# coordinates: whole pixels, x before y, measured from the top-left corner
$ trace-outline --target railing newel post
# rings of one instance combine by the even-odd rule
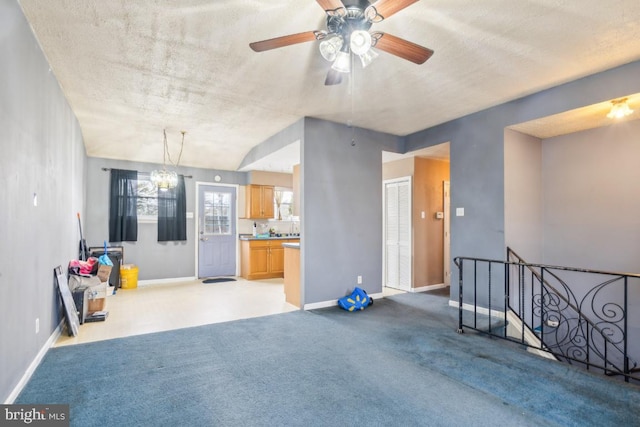
[[[507,338],[508,336],[507,329],[508,331],[508,313],[510,305],[509,298],[510,271],[509,270],[509,251],[507,248],[507,259],[504,265],[505,288],[504,289],[504,325],[505,323],[504,332],[504,337]]]
[[[628,345],[628,294],[628,276],[624,276],[624,283],[623,287],[624,293],[624,299],[623,306],[624,311],[623,316],[624,316],[623,323],[624,333],[623,340],[623,360],[624,366],[625,382],[629,382],[629,368]]]
[[[474,328],[477,328],[477,259],[474,259]]]
[[[492,331],[492,308],[491,304],[492,292],[492,263],[493,262],[489,261],[488,266],[488,302],[489,324],[489,332],[491,335]]]
[[[463,260],[458,257],[459,262],[458,266],[459,282],[459,321],[458,328],[457,332],[460,334],[463,333]]]

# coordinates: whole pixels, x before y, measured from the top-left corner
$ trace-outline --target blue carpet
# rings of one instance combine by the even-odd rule
[[[349,313],[337,308],[303,311],[67,347],[51,349],[15,403],[70,403],[72,426],[184,426],[188,425],[253,426],[297,425],[482,426],[571,426],[639,425],[640,413],[640,388],[562,363],[547,361],[511,344],[472,333],[456,334],[457,311],[447,306],[447,298],[418,294],[403,294],[380,300],[363,312]]]

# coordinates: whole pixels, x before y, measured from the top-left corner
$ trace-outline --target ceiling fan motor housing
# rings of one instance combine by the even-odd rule
[[[346,12],[343,16],[335,14],[327,16],[327,29],[329,33],[335,34],[341,36],[344,40],[344,45],[348,46],[350,41],[350,37],[353,32],[359,30],[368,31],[372,24],[365,16],[363,7],[359,6],[346,6]],[[366,3],[365,8],[370,4],[366,1],[360,3]]]

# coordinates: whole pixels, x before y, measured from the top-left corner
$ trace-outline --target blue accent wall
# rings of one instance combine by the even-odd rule
[[[84,217],[86,156],[80,127],[23,14],[17,1],[1,1],[0,6],[0,126],[2,133],[0,164],[0,295],[0,402],[6,402],[42,349],[46,349],[47,342],[62,318],[58,296],[53,277],[53,269],[60,264],[66,269],[69,260],[78,257],[79,231],[76,213]],[[36,334],[36,318],[39,323],[39,330]]]
[[[450,141],[451,181],[451,257],[464,256],[500,259],[505,258],[504,213],[504,129],[508,126],[640,92],[640,62],[635,62],[558,86],[409,135],[406,139],[406,150],[410,151]],[[457,271],[452,264],[451,296],[456,299],[458,294]],[[465,208],[465,217],[455,217],[456,207]]]
[[[362,286],[368,293],[382,292],[382,152],[384,147],[395,147],[401,141],[395,136],[306,117],[304,129],[304,141],[301,148],[301,192],[302,196],[301,213],[302,236],[301,243],[301,274],[303,285],[303,302],[308,304],[335,300],[347,294],[357,285],[357,276],[363,276]]]

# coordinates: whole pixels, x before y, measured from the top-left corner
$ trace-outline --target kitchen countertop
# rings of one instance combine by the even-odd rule
[[[239,237],[240,240],[248,241],[251,240],[283,240],[296,239],[300,239],[300,236],[293,236],[291,235],[287,236],[283,235],[279,237],[275,236],[263,237],[255,237],[251,235],[247,234],[241,234]]]

